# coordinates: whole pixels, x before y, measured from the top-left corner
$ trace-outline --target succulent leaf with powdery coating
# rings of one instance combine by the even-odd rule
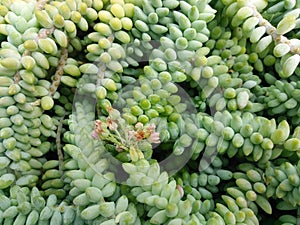
[[[280,74],[282,78],[287,78],[291,76],[295,71],[299,64],[300,60],[300,56],[298,54],[294,54],[293,56],[288,57],[285,61],[282,66],[282,74]]]

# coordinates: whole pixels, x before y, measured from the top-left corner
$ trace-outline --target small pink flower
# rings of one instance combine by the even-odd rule
[[[98,134],[99,133],[103,132],[103,122],[100,120],[96,120],[95,123],[95,130]]]
[[[115,122],[109,117],[107,117],[106,122],[109,129],[113,131],[117,130],[118,126],[119,125]]]
[[[155,128],[156,128],[155,124],[149,124],[146,128],[146,132],[150,134],[154,133],[155,132]]]
[[[96,120],[94,123],[94,129],[92,133],[92,137],[96,139],[100,138],[99,137],[99,133],[100,135],[103,131],[103,127],[101,126],[103,126],[103,122],[99,120]]]
[[[152,132],[148,138],[146,139],[151,143],[160,143],[160,139],[159,134],[158,132]]]
[[[138,142],[139,141],[140,141],[144,139],[145,137],[145,132],[141,130],[139,130],[135,132],[134,135]]]

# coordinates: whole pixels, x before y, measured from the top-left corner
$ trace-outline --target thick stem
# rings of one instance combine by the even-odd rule
[[[269,35],[271,35],[275,43],[284,43],[289,45],[290,47],[290,52],[294,54],[300,54],[300,48],[293,45],[289,39],[283,35],[278,34],[277,31],[276,27],[273,26],[268,20],[264,19],[262,15],[260,13],[256,8],[256,7],[252,5],[250,6],[253,10],[253,16],[257,17],[259,20],[259,24],[260,26],[264,26],[266,29],[266,33]]]
[[[59,124],[57,130],[56,140],[57,152],[59,164],[59,171],[63,172],[61,171],[63,171],[62,165],[63,166],[64,157],[63,154],[61,141],[62,129],[64,116],[60,118]]]
[[[62,48],[61,52],[61,56],[59,61],[57,69],[53,77],[53,81],[50,87],[49,91],[49,95],[52,96],[54,95],[57,90],[58,87],[60,83],[62,75],[63,75],[63,67],[65,66],[67,58],[68,58],[68,49],[66,48]]]

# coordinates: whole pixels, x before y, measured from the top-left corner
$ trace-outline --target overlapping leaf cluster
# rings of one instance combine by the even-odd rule
[[[103,224],[205,224],[209,225],[234,224],[242,225],[273,224],[297,224],[300,202],[300,97],[299,65],[300,59],[299,22],[300,6],[297,0],[276,1],[246,0],[73,0],[60,1],[34,0],[2,0],[0,7],[0,224]],[[110,106],[119,109],[124,120],[129,124],[155,124],[160,136],[161,143],[153,149],[148,149],[144,159],[132,162],[128,152],[117,152],[115,147],[92,138],[95,120],[107,117]]]

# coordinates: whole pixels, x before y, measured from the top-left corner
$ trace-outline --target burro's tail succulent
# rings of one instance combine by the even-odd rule
[[[68,0],[1,0],[0,5],[0,224],[27,225],[111,225],[115,224],[142,225],[160,224],[173,225],[256,225],[260,224],[293,225],[300,224],[300,96],[300,31],[300,4],[298,0],[273,1],[257,0]]]

